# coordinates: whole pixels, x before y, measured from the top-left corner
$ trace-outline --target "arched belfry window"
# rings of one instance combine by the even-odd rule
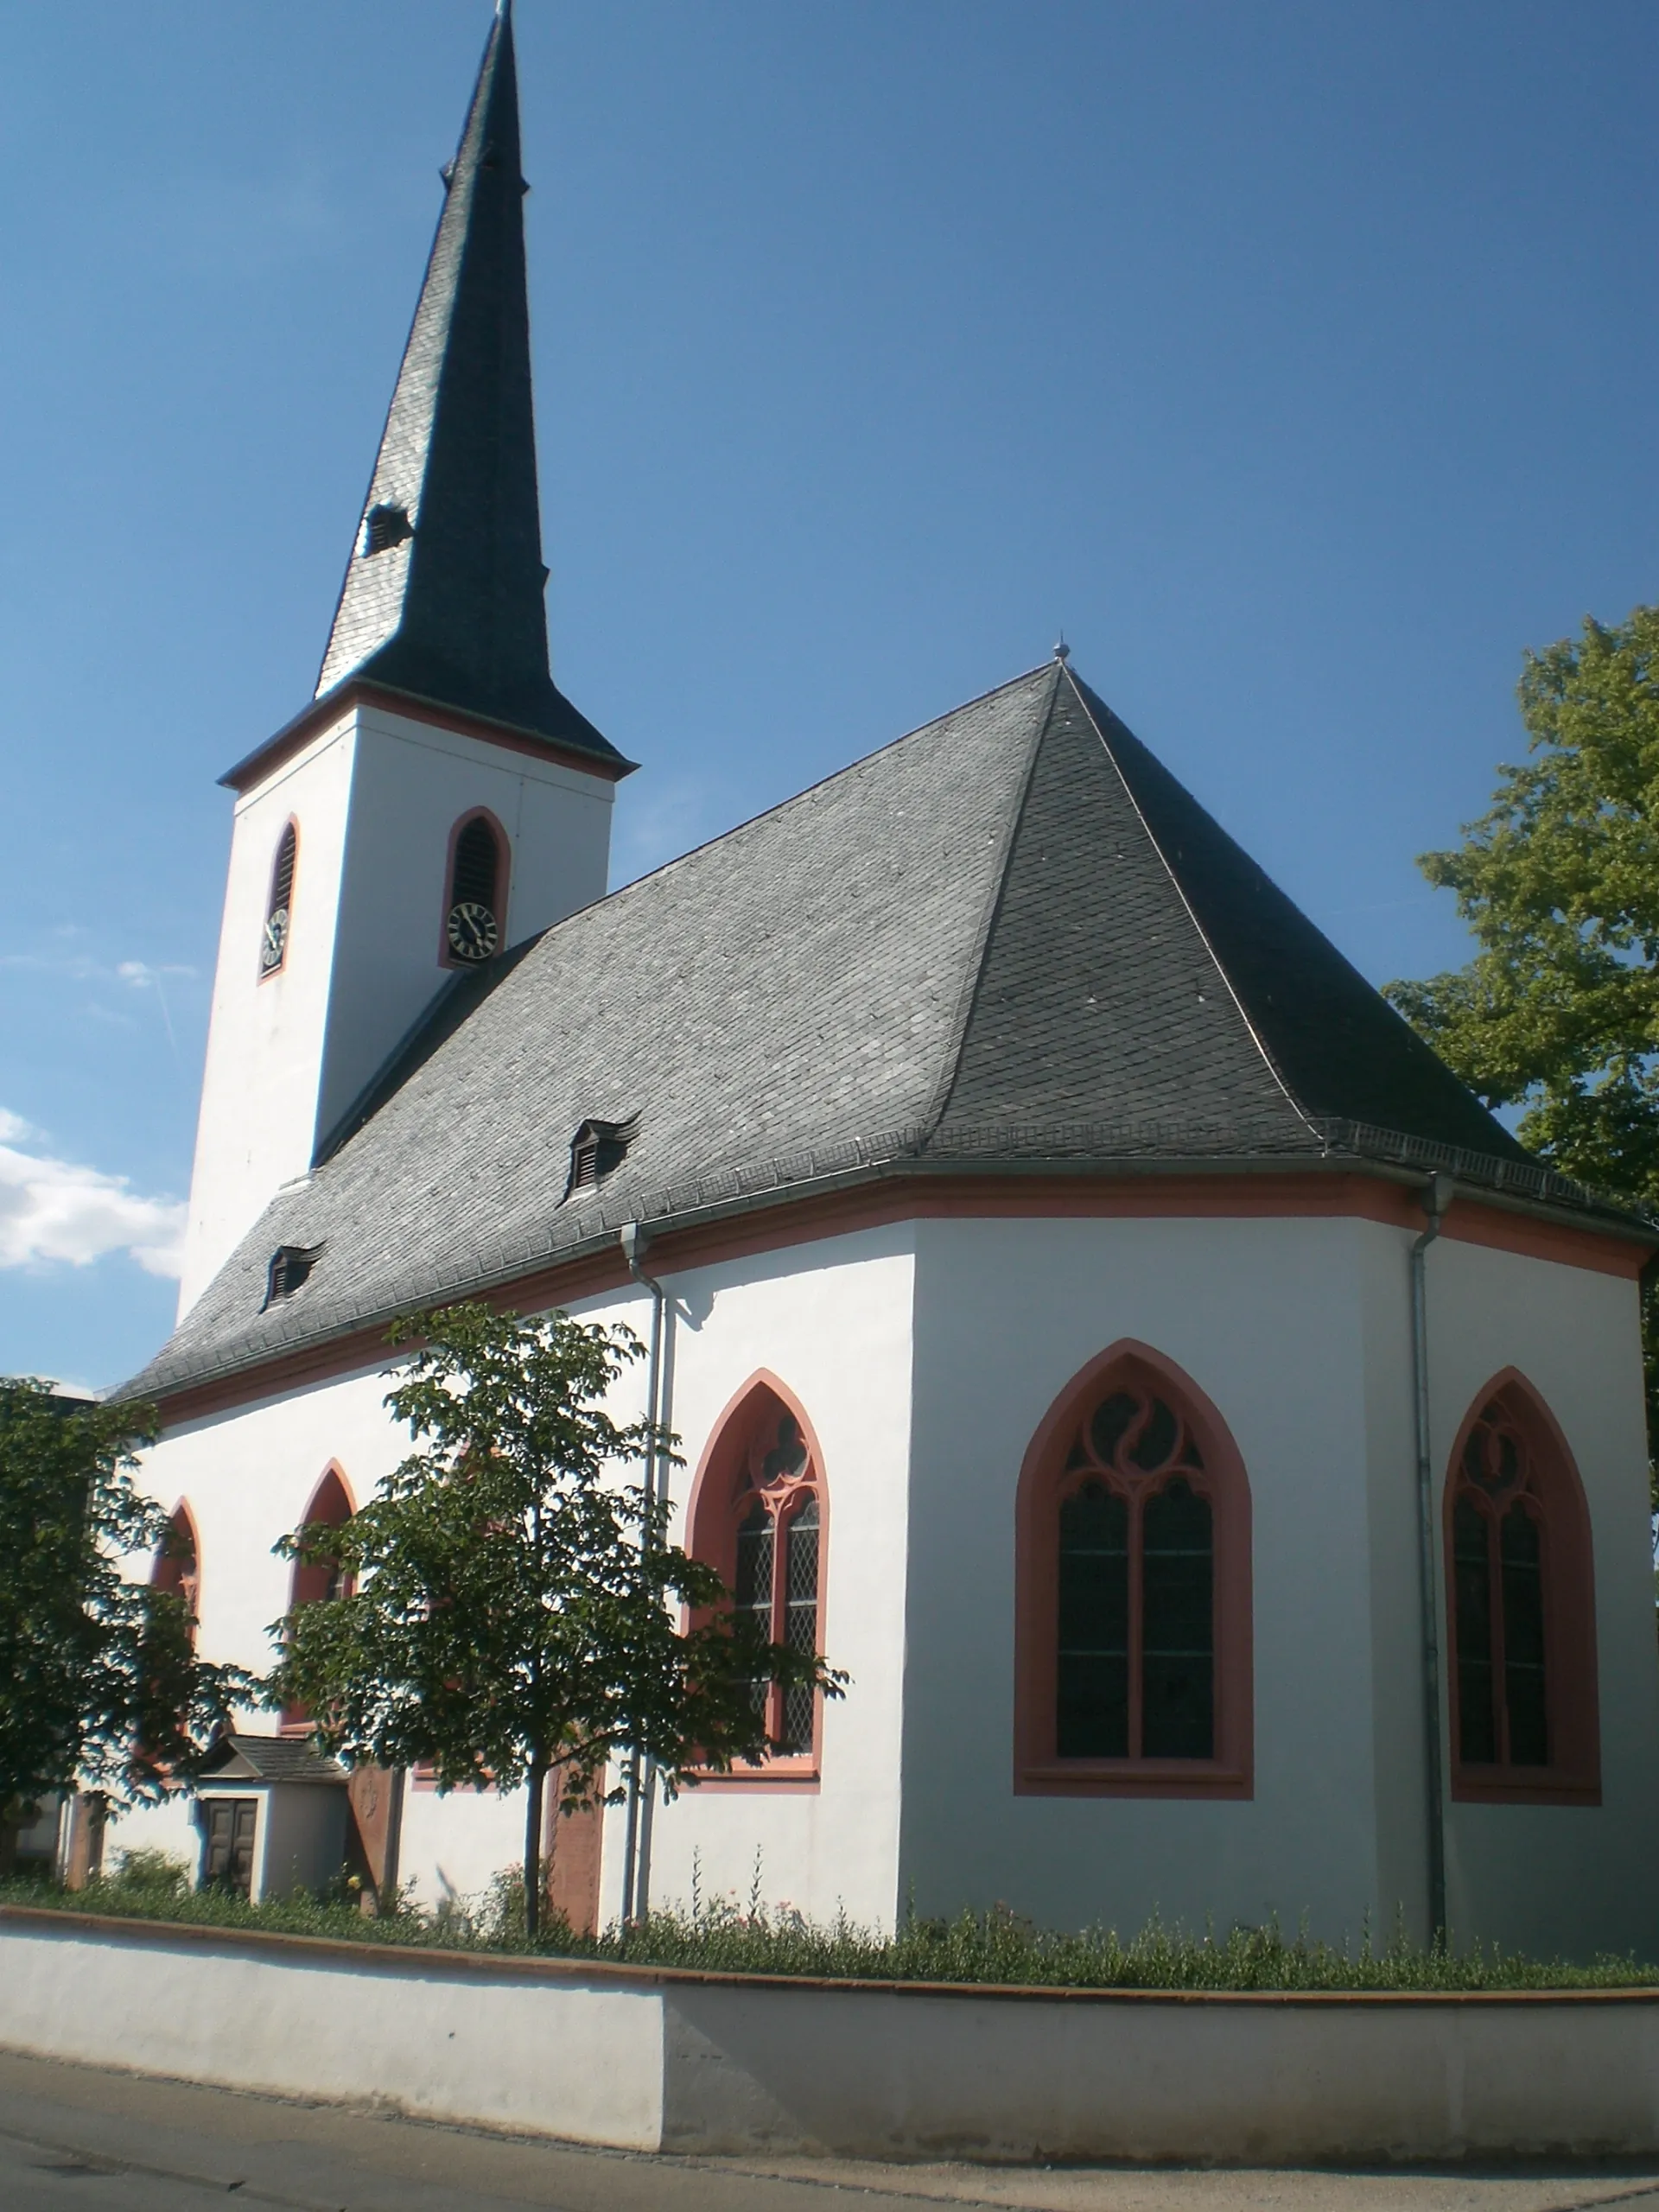
[[[315,1602],[337,1599],[352,1594],[352,1580],[336,1561],[324,1558],[295,1561],[290,1579],[289,1611]],[[302,1517],[302,1523],[337,1527],[350,1520],[355,1509],[342,1472],[336,1465],[331,1464],[318,1483]],[[302,1730],[309,1726],[309,1713],[305,1707],[296,1704],[283,1708],[281,1725],[287,1729]]]
[[[489,958],[505,944],[509,845],[499,823],[487,811],[479,810],[461,818],[452,832],[444,906],[442,957],[447,964],[471,965]]]
[[[1055,1402],[1027,1452],[1016,1499],[1016,1789],[1033,1793],[1248,1796],[1251,1789],[1250,1499],[1243,1465],[1217,1412],[1179,1370],[1141,1346],[1122,1346],[1092,1362]]]
[[[185,1608],[192,1647],[196,1643],[200,1587],[200,1547],[194,1519],[187,1503],[181,1502],[172,1515],[152,1566],[150,1579],[153,1587],[179,1596]]]
[[[732,1592],[734,1609],[753,1616],[772,1641],[805,1653],[822,1653],[828,1503],[821,1456],[804,1411],[776,1378],[762,1375],[746,1386],[717,1421],[694,1483],[688,1516],[690,1550],[715,1569]],[[816,1783],[821,1757],[822,1697],[815,1691],[761,1681],[752,1687],[774,1750],[764,1762],[718,1780]]]
[[[1519,1802],[1599,1802],[1599,1740],[1592,1560],[1587,1505],[1572,1456],[1553,1418],[1523,1378],[1510,1371],[1484,1390],[1465,1422],[1452,1455],[1446,1496],[1446,1576],[1449,1596],[1453,1795],[1462,1799]]]
[[[283,828],[273,861],[260,948],[261,977],[278,972],[284,965],[289,939],[295,877],[297,856],[297,827],[291,818]]]

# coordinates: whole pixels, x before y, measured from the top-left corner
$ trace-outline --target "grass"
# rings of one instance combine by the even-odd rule
[[[790,1908],[767,1909],[755,1891],[744,1909],[727,1901],[652,1913],[645,1923],[580,1938],[557,1921],[532,1948],[524,1936],[523,1892],[515,1872],[498,1877],[485,1897],[430,1913],[404,1901],[378,1918],[365,1917],[346,1885],[322,1897],[302,1893],[255,1905],[223,1891],[192,1891],[186,1871],[156,1853],[133,1853],[115,1873],[74,1894],[37,1880],[0,1882],[0,1903],[194,1925],[258,1929],[372,1944],[389,1942],[500,1954],[523,1953],[747,1974],[1131,1990],[1450,1992],[1634,1987],[1659,1985],[1659,1970],[1627,1957],[1601,1956],[1587,1964],[1533,1959],[1490,1945],[1423,1948],[1398,1931],[1380,1945],[1365,1934],[1349,1948],[1283,1932],[1276,1923],[1200,1934],[1154,1921],[1127,1940],[1101,1926],[1073,1933],[1041,1929],[1002,1908],[944,1919],[908,1918],[889,1936],[845,1920],[817,1925]]]

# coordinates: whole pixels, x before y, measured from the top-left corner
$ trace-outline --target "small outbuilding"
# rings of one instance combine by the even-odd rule
[[[337,1762],[320,1755],[304,1738],[226,1734],[211,1755],[196,1790],[200,1843],[200,1885],[230,1889],[255,1903],[298,1889],[319,1890],[340,1872],[346,1847],[347,1777]]]

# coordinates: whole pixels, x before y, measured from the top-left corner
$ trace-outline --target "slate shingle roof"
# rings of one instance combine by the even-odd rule
[[[315,690],[321,698],[353,677],[516,727],[616,766],[622,757],[552,683],[549,665],[533,412],[516,66],[510,16],[495,18],[456,158],[448,172],[448,192]],[[378,551],[366,543],[368,518],[377,507],[402,511],[413,534]]]
[[[280,1194],[132,1390],[164,1393],[369,1321],[593,1249],[629,1219],[661,1223],[747,1195],[786,1193],[880,1162],[1173,1161],[1309,1166],[1339,1153],[1378,1149],[1482,1173],[1534,1195],[1564,1194],[1089,690],[1056,664],[1017,678],[454,981],[328,1147],[308,1185]],[[613,1177],[565,1202],[570,1140],[583,1121],[638,1118],[638,1135]],[[305,1288],[262,1313],[270,1254],[281,1244],[321,1248]]]
[[[227,1733],[210,1752],[201,1771],[201,1779],[212,1782],[257,1781],[344,1787],[349,1780],[346,1770],[335,1760],[316,1751],[308,1737],[286,1737]]]

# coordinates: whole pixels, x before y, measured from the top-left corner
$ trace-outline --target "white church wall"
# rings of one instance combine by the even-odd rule
[[[1309,1219],[938,1221],[918,1228],[916,1371],[901,1877],[926,1913],[1003,1902],[1051,1925],[1107,1921],[1126,1933],[1155,1913],[1189,1923],[1308,1919],[1320,1935],[1355,1934],[1376,1900],[1361,1315],[1349,1224]],[[1014,1491],[1027,1445],[1050,1405],[1087,1361],[1126,1337],[1146,1344],[1185,1370],[1227,1421],[1249,1476],[1253,1516],[1255,1789],[1251,1801],[1016,1796],[1014,1791]]]
[[[308,1172],[315,1145],[345,1113],[451,973],[441,958],[451,830],[463,813],[488,807],[512,843],[505,943],[516,942],[605,893],[613,785],[540,757],[365,705],[348,710],[237,801],[205,1077],[180,1313],[188,1308],[282,1183]],[[280,971],[262,977],[258,957],[276,848],[290,816],[297,822],[298,849],[287,957]],[[353,955],[336,967],[337,944]]]
[[[608,780],[365,704],[359,711],[346,861],[341,890],[340,940],[352,950],[334,976],[317,1110],[317,1135],[323,1138],[349,1108],[453,971],[441,960],[451,833],[461,815],[483,806],[495,816],[512,847],[503,944],[516,943],[605,893],[613,787]]]
[[[354,1503],[361,1503],[407,1449],[404,1433],[393,1427],[381,1403],[388,1383],[378,1366],[177,1426],[143,1459],[143,1486],[169,1512],[187,1504],[196,1530],[199,1568],[199,1645],[204,1656],[264,1673],[274,1662],[269,1627],[289,1608],[293,1569],[270,1549],[282,1535],[299,1525],[331,1464],[338,1466]],[[111,1824],[106,1851],[157,1847],[194,1863],[197,1840],[186,1800],[174,1800],[162,1808],[138,1811]],[[258,1710],[242,1717],[251,1733],[276,1733],[279,1716]]]
[[[821,1636],[830,1659],[853,1676],[844,1700],[829,1702],[824,1715],[821,1784],[815,1791],[717,1783],[688,1791],[652,1815],[651,1894],[655,1903],[690,1904],[695,1871],[703,1897],[748,1898],[759,1855],[760,1891],[770,1907],[788,1902],[813,1916],[830,1919],[842,1906],[855,1920],[890,1926],[897,1901],[898,1815],[912,1279],[912,1230],[899,1226],[863,1231],[676,1274],[665,1282],[674,1300],[670,1418],[687,1465],[674,1474],[675,1539],[683,1540],[689,1486],[724,1408],[759,1370],[772,1372],[802,1402],[822,1448],[828,1506],[826,1605]],[[608,1918],[620,1908],[626,1815],[616,1808],[607,1814],[602,1910]],[[648,1304],[637,1299],[625,1316],[643,1338],[649,1331]]]
[[[748,1895],[758,1850],[767,1901],[890,1923],[895,1900],[912,1262],[905,1229],[868,1231],[672,1276],[669,1416],[688,1464],[673,1478],[677,1539],[696,1463],[726,1403],[761,1369],[779,1376],[806,1407],[823,1452],[830,1509],[825,1648],[855,1678],[846,1700],[826,1712],[822,1787],[810,1795],[752,1787],[702,1789],[653,1815],[652,1891],[659,1901],[690,1900],[694,1853],[704,1894]],[[146,1459],[146,1485],[169,1510],[187,1502],[198,1529],[202,1650],[259,1670],[272,1662],[268,1628],[289,1606],[291,1570],[270,1548],[302,1519],[319,1481],[337,1465],[355,1502],[363,1501],[408,1448],[383,1408],[387,1379],[377,1367],[179,1427]],[[482,1896],[496,1872],[523,1859],[523,1792],[436,1792],[416,1782],[406,1789],[400,1876],[428,1905]],[[111,1826],[111,1848],[163,1847],[194,1859],[187,1807],[134,1815]],[[627,1321],[644,1340],[650,1333],[650,1300],[633,1287],[572,1306],[584,1319]],[[620,1909],[625,1814],[613,1808],[605,1819],[603,1911]],[[643,1410],[646,1379],[643,1360],[617,1386],[615,1414],[627,1419]],[[277,1716],[257,1713],[247,1723],[257,1732],[274,1732]]]
[[[1427,1256],[1433,1465],[1440,1486],[1457,1432],[1479,1391],[1504,1367],[1517,1367],[1549,1406],[1573,1454],[1589,1505],[1593,1538],[1602,1805],[1448,1804],[1448,1915],[1455,1929],[1512,1947],[1584,1955],[1603,1948],[1659,1958],[1659,1878],[1653,1851],[1659,1827],[1659,1649],[1656,1636],[1637,1285],[1627,1280],[1444,1238]]]
[[[237,801],[204,1074],[179,1310],[188,1311],[279,1186],[310,1167],[355,742],[351,715],[336,721]],[[298,847],[287,957],[281,971],[262,978],[260,953],[273,866],[283,828],[291,817],[297,823]]]

